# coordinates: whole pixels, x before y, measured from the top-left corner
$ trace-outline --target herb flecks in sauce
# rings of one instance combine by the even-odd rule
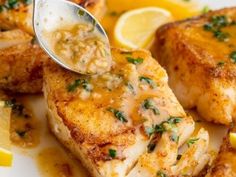
[[[77,88],[81,87],[85,90],[89,92],[92,91],[92,87],[87,80],[83,79],[78,79],[74,81],[75,82],[67,86],[67,90],[70,92],[72,92],[76,91]]]
[[[113,113],[115,117],[123,123],[129,122],[128,121],[124,115],[124,113],[116,109],[112,108],[109,108],[107,109],[108,111]]]
[[[139,80],[140,82],[145,83],[151,86],[151,88],[155,88],[157,86],[155,82],[151,79],[149,77],[141,76],[140,75]]]
[[[83,10],[79,10],[78,13],[79,16],[84,16],[85,12]]]
[[[35,147],[39,142],[39,129],[37,123],[37,122],[30,109],[26,106],[17,100],[16,99],[13,99],[5,101],[5,106],[8,107],[12,108],[11,121],[11,129],[10,127],[11,135],[11,141],[16,145],[25,148],[31,147]]]
[[[162,122],[161,124],[157,125],[147,128],[146,127],[146,132],[148,135],[149,136],[150,136],[156,133],[160,133],[161,134],[167,131],[171,131],[173,132],[177,131],[174,129],[176,129],[176,125],[182,121],[182,118],[178,117],[171,117],[166,121]]]
[[[127,84],[126,82],[126,85],[130,91],[133,95],[136,95],[136,93],[132,84],[128,82]]]
[[[19,7],[23,4],[24,5],[28,5],[32,3],[32,0],[6,0],[4,4],[0,4],[0,12],[1,12],[5,10],[17,9]]]
[[[113,149],[109,149],[109,155],[111,158],[115,158],[117,154],[117,151]]]
[[[170,135],[170,140],[177,143],[179,142],[179,137],[175,132],[173,133],[172,133],[171,137]]]
[[[126,57],[126,58],[128,62],[136,65],[144,63],[143,62],[143,58],[137,57],[139,58]]]
[[[156,107],[151,99],[148,99],[144,100],[144,101],[142,105],[144,109],[148,110],[152,110],[152,112],[156,115],[160,115],[160,112],[158,108]]]
[[[189,147],[194,144],[200,139],[198,138],[192,138],[187,141],[187,146]]]
[[[234,51],[230,54],[230,58],[234,61],[232,62],[236,63],[236,51]]]
[[[215,37],[220,41],[226,41],[230,38],[230,34],[226,32],[224,32],[221,30],[225,27],[232,25],[233,22],[226,16],[222,15],[220,16],[212,16],[209,22],[204,25],[204,30],[211,32],[214,36]]]
[[[225,62],[223,61],[221,61],[217,63],[217,66],[224,66]]]
[[[157,177],[168,177],[164,172],[160,170],[160,171],[157,172]]]
[[[157,143],[157,137],[154,137],[150,142],[147,147],[147,152],[150,153],[154,151]]]

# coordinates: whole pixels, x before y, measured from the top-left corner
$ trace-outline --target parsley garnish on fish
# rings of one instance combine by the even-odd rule
[[[27,132],[25,131],[17,130],[16,133],[17,133],[19,137],[24,138]]]
[[[149,110],[147,109],[151,110],[152,110],[152,111],[155,115],[159,115],[160,113],[158,108],[156,107],[151,99],[146,99],[145,101],[144,99],[143,105],[142,105],[144,109],[145,109]]]
[[[174,133],[170,136],[170,140],[177,143],[179,142],[179,136],[175,133]]]
[[[92,87],[87,80],[83,79],[78,79],[74,81],[75,82],[67,86],[67,90],[70,92],[72,92],[76,90],[77,88],[81,86],[83,88],[87,91],[90,92],[88,91],[92,91]]]
[[[134,88],[132,84],[128,82],[127,84],[126,82],[126,85],[129,89],[134,95],[136,94]]]
[[[226,63],[223,61],[221,61],[217,63],[217,66],[222,66]]]
[[[24,3],[28,5],[32,3],[32,0],[24,0]]]
[[[109,155],[111,158],[115,158],[117,154],[117,151],[113,149],[109,149]]]
[[[171,117],[166,121],[162,122],[161,124],[146,128],[145,130],[148,136],[150,136],[156,133],[160,133],[161,134],[167,131],[171,131],[175,129],[176,128],[176,124],[180,123],[182,120],[182,118],[178,117]]]
[[[147,149],[148,154],[149,153],[153,152],[156,146],[157,141],[155,140],[153,140],[148,144]]]
[[[227,16],[221,15],[219,16],[212,16],[209,23],[207,23],[203,26],[206,31],[211,31],[214,36],[215,37],[220,41],[227,41],[225,40],[229,39],[230,35],[229,33],[225,32],[222,31],[222,28],[229,26],[233,24],[233,22],[230,22],[229,18]]]
[[[11,107],[13,112],[17,114],[18,115],[24,115],[26,119],[27,117],[28,116],[23,114],[24,110],[24,106],[16,101],[16,99],[11,99],[13,100],[6,100],[5,103],[5,107]]]
[[[10,9],[16,8],[17,7],[19,2],[17,1],[19,0],[8,0],[6,4],[6,6]]]
[[[165,173],[160,170],[160,171],[157,172],[157,177],[168,177]]]
[[[236,51],[234,51],[230,54],[230,58],[234,61],[235,64],[236,62]]]
[[[0,5],[0,11],[1,13],[4,9],[4,6]]]
[[[120,111],[116,109],[112,108],[108,108],[107,110],[113,113],[115,117],[119,120],[124,123],[128,122],[128,121],[124,115],[123,112]]]
[[[139,77],[139,81],[144,82],[148,84],[153,88],[157,87],[156,86],[155,82],[151,79],[149,77],[141,76]]]
[[[142,64],[143,62],[143,58],[137,57],[139,58],[126,57],[127,61],[130,63],[137,65],[138,64]]]
[[[198,138],[191,138],[193,139],[189,139],[187,142],[188,147],[189,147],[194,144],[200,139]]]
[[[178,153],[177,160],[179,160],[183,157],[181,156],[183,155],[179,154]]]

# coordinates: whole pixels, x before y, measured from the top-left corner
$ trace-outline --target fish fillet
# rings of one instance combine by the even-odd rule
[[[175,94],[182,105],[187,109],[196,108],[201,116],[208,121],[229,125],[236,116],[236,43],[236,8],[229,8],[210,12],[208,14],[198,17],[165,25],[158,29],[155,42],[152,48],[154,55],[158,60],[162,66],[166,69],[169,76],[169,83]]]

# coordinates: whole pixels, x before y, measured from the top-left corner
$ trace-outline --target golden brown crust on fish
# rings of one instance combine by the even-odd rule
[[[32,21],[32,15],[33,5],[22,2],[22,3],[19,2],[15,4],[14,5],[13,7],[9,7],[8,2],[8,0],[2,0],[4,1],[0,1],[1,8],[0,9],[0,29],[4,29],[6,30],[18,28],[23,30],[31,34],[33,34]],[[105,0],[72,0],[72,2],[79,3],[77,4],[81,5],[91,12],[92,14],[98,18],[101,18],[103,14],[105,11]]]
[[[233,51],[236,51],[235,40],[236,42],[236,27],[235,23],[236,19],[236,8],[229,8],[211,12],[205,15],[199,17],[165,25],[159,29],[156,34],[156,40],[152,50],[154,54],[160,63],[167,71],[169,75],[169,83],[174,92],[184,108],[192,108],[196,107],[201,116],[207,120],[223,124],[230,124],[233,118],[236,118],[236,78],[236,66],[233,59],[231,57]],[[210,24],[219,23],[219,19],[214,21],[214,18],[220,18],[227,21],[227,25],[220,28],[221,32],[211,28]]]
[[[1,67],[0,76],[0,88],[5,90],[9,90],[13,92],[20,93],[38,93],[42,91],[42,70],[43,62],[49,58],[44,52],[38,45],[34,45],[30,43],[25,43],[0,50],[0,63]]]

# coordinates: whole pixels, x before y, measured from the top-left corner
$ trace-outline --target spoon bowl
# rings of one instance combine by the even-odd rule
[[[34,0],[33,21],[33,26],[36,37],[40,45],[54,61],[63,67],[74,72],[81,73],[80,71],[76,70],[76,68],[72,67],[66,63],[56,55],[45,36],[45,32],[52,32],[59,29],[64,26],[71,26],[82,22],[87,24],[91,24],[94,26],[94,30],[98,32],[102,36],[103,40],[108,44],[110,50],[109,40],[107,36],[105,31],[101,25],[92,14],[82,7],[72,2],[65,0]]]

